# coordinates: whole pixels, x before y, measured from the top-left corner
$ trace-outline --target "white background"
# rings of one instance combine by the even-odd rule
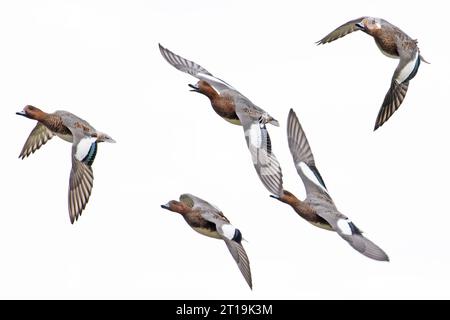
[[[315,1],[309,2],[290,1],[0,1],[0,110],[3,144],[0,187],[2,198],[0,220],[0,298],[276,299],[349,298],[448,298],[450,258],[448,191],[449,170],[448,131],[449,108],[448,11],[443,1]],[[233,86],[280,121],[281,128],[270,126],[273,148],[283,168],[285,188],[304,198],[304,191],[287,146],[285,127],[288,110],[294,108],[307,134],[319,168],[339,209],[390,255],[391,263],[380,263],[361,256],[335,234],[312,227],[286,205],[271,199],[254,171],[241,127],[233,126],[216,115],[205,97],[188,91],[188,84],[197,80],[171,67],[159,54],[158,42],[179,54],[198,63]],[[47,111],[69,110],[115,138],[118,144],[101,144],[94,165],[95,185],[87,208],[76,224],[70,225],[67,206],[67,192],[71,161],[71,145],[55,137],[28,159],[16,158],[35,122],[15,115],[28,103]],[[382,56],[371,38],[360,31],[321,47],[314,43],[342,23],[364,15],[383,17],[418,39],[422,54],[431,64],[422,64],[399,111],[375,133],[372,127],[398,61]],[[188,191],[217,205],[250,242],[244,244],[251,261],[254,289],[250,291],[223,242],[197,235],[177,214],[161,209],[160,205]]]

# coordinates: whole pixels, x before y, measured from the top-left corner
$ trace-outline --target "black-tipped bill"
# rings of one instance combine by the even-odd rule
[[[362,30],[365,29],[365,28],[362,22],[359,22],[355,24],[358,28]]]
[[[200,93],[199,89],[197,85],[189,84],[187,85],[191,88],[193,88],[189,91],[196,92]]]
[[[276,195],[270,195],[270,197],[278,200],[280,199],[280,197]]]
[[[22,110],[23,111],[16,112],[17,115],[26,116],[27,116],[26,112]]]

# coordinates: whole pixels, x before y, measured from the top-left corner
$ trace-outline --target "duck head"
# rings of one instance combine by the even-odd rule
[[[200,93],[206,96],[211,99],[213,99],[219,95],[217,91],[207,82],[203,80],[199,80],[196,84],[188,84],[191,89],[190,91]]]
[[[177,200],[172,200],[167,203],[163,205],[161,205],[161,208],[174,212],[181,213],[179,214],[184,214],[188,212],[190,209],[187,205],[182,202],[176,201]]]
[[[32,119],[36,119],[40,118],[41,115],[42,117],[43,111],[36,107],[30,105],[26,105],[23,110],[15,113],[18,115],[24,116],[24,117]]]
[[[281,202],[286,203],[291,205],[295,205],[298,201],[299,202],[298,198],[290,192],[286,190],[283,190],[283,196],[271,195],[269,196],[280,201]]]
[[[356,26],[361,30],[370,34],[371,34],[377,30],[381,29],[381,18],[367,17],[363,19],[360,22],[356,23]]]

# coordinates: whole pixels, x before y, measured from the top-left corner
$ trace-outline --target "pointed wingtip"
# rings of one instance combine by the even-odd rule
[[[296,114],[293,108],[290,108],[288,115],[288,122],[290,118],[294,116],[296,116]]]
[[[375,132],[375,131],[383,125],[383,123],[378,123],[378,120],[375,124],[373,131]]]
[[[388,255],[383,251],[382,254],[383,252],[383,256],[378,258],[373,259],[381,262],[388,262],[386,263],[390,262],[390,259]]]
[[[158,42],[158,46],[161,54],[164,54],[165,50],[166,51],[168,50],[164,47],[159,43]]]

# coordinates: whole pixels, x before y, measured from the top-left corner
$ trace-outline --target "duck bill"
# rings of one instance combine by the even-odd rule
[[[162,205],[161,204],[161,208],[168,210],[170,210],[170,208],[169,203],[167,203]]]
[[[366,29],[365,28],[363,24],[364,23],[359,22],[355,24],[356,26],[357,27],[362,30]]]
[[[27,116],[26,112],[22,110],[23,111],[16,112],[16,115],[18,115],[22,116],[27,117]]]
[[[194,92],[200,93],[200,91],[197,85],[189,84],[187,85],[192,89],[189,91]]]

